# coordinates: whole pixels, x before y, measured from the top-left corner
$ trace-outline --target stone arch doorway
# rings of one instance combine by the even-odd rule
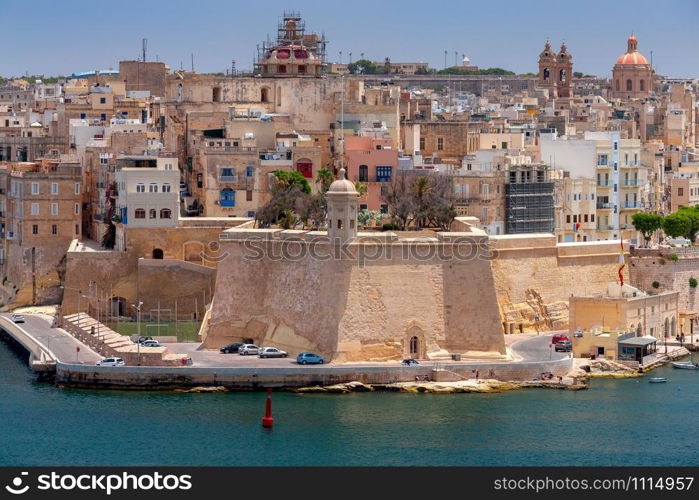
[[[419,326],[413,325],[407,329],[406,336],[406,344],[405,353],[406,357],[416,359],[424,359],[426,356],[426,352],[424,335],[423,331]]]
[[[152,250],[152,258],[155,259],[163,259],[164,257],[164,253],[162,249],[157,248]]]

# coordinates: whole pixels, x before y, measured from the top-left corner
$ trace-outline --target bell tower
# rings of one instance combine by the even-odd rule
[[[551,48],[550,42],[547,39],[544,49],[540,54],[539,59],[539,70],[538,87],[548,89],[550,97],[556,97],[556,66],[557,62],[556,57],[556,53]]]
[[[572,57],[568,51],[564,41],[561,46],[561,49],[557,56],[556,70],[557,84],[557,91],[558,97],[568,98],[572,96],[572,87],[573,65]]]

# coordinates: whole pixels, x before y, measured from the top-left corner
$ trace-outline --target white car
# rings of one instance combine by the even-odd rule
[[[154,340],[147,340],[143,342],[141,342],[141,346],[144,347],[163,347],[163,345],[158,342]]]
[[[260,347],[253,344],[243,344],[239,349],[238,351],[240,355],[251,355],[249,354],[255,355],[259,354],[260,351]]]
[[[288,353],[273,347],[263,347],[259,352],[259,358],[271,358],[275,357],[286,358],[288,355]]]
[[[24,316],[21,314],[15,313],[11,315],[11,320],[15,323],[24,323],[25,321]]]
[[[108,357],[110,358],[105,358],[97,362],[96,361],[96,366],[125,366],[125,362],[121,358],[115,357]]]

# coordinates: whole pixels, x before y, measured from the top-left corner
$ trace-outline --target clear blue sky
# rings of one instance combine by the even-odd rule
[[[330,42],[328,49],[331,61],[338,61],[340,49],[345,63],[351,51],[355,61],[363,51],[367,59],[380,60],[389,55],[393,61],[425,61],[440,69],[444,64],[444,49],[448,50],[448,65],[454,64],[454,52],[464,53],[479,67],[501,67],[521,73],[536,71],[537,58],[547,37],[557,49],[564,38],[574,59],[575,70],[607,77],[618,55],[625,52],[627,37],[633,29],[639,41],[639,50],[650,59],[650,50],[658,73],[673,76],[699,76],[699,0],[632,1],[590,0],[576,1],[489,1],[451,0],[431,1],[356,0],[341,3],[330,0],[254,0],[118,0],[110,3],[91,0],[0,0],[0,19],[4,20],[0,36],[0,76],[16,76],[26,73],[52,75],[118,67],[119,59],[134,59],[140,56],[141,38],[148,38],[148,60],[160,59],[174,68],[190,67],[190,53],[194,53],[195,70],[202,72],[225,71],[233,58],[241,69],[250,67],[256,45],[269,34],[274,36],[278,19],[284,9],[300,10],[310,31],[324,31]]]

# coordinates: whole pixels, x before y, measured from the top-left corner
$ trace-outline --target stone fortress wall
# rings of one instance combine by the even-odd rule
[[[604,292],[608,283],[617,280],[618,242],[557,244],[553,235],[487,237],[470,218],[459,218],[449,233],[439,233],[428,239],[403,238],[387,233],[363,233],[348,247],[352,258],[321,260],[305,256],[295,259],[282,257],[285,245],[288,255],[302,254],[312,241],[322,242],[325,234],[299,231],[231,229],[221,235],[221,251],[229,256],[219,264],[213,307],[205,347],[214,348],[229,342],[245,340],[278,347],[294,353],[312,349],[339,362],[397,360],[411,355],[410,338],[418,337],[418,356],[442,360],[452,354],[480,359],[505,355],[503,332],[532,331],[568,327],[568,296]],[[473,255],[471,259],[442,259],[436,256],[437,249],[446,254]],[[251,253],[251,244],[258,256],[265,247],[265,256],[252,261],[243,257]],[[380,248],[384,253],[380,259],[361,259]],[[403,258],[403,250],[413,247],[410,257]],[[294,251],[287,241],[291,239],[298,240]],[[258,247],[253,241],[266,242]],[[319,249],[328,243],[316,243]]]

